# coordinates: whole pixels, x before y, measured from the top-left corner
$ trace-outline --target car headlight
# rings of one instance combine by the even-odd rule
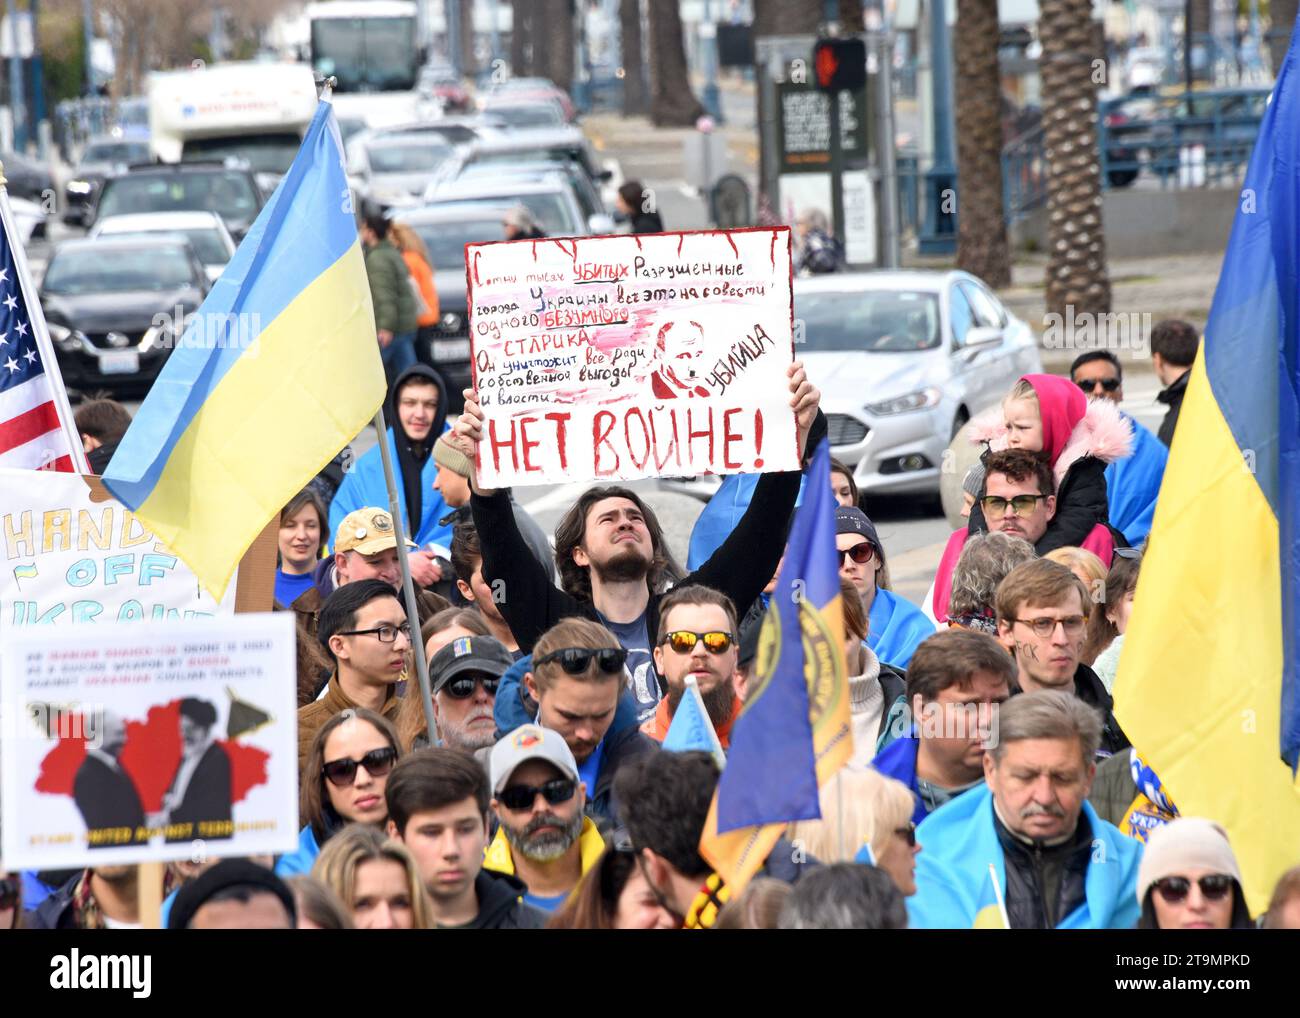
[[[80,348],[80,334],[66,326],[57,323],[47,322],[47,329],[52,340],[60,349],[67,351],[74,351]]]
[[[451,312],[442,315],[440,322],[441,328],[447,332],[458,332],[462,323],[462,316]]]
[[[67,185],[66,189],[68,193],[79,195],[87,195],[92,192],[93,186],[90,182],[81,180],[72,180]]]
[[[909,394],[866,406],[866,411],[879,416],[886,416],[934,407],[939,403],[942,397],[942,393],[938,388],[932,387],[926,388]]]

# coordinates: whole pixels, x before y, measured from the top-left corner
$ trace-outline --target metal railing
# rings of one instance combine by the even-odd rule
[[[1100,103],[1098,111],[1098,142],[1103,190],[1135,186],[1147,189],[1174,189],[1227,186],[1240,179],[1249,160],[1269,96],[1270,89],[1237,89],[1160,95],[1129,96]],[[1003,151],[1004,208],[1009,223],[1014,223],[1045,203],[1047,186],[1042,124],[1007,143]]]

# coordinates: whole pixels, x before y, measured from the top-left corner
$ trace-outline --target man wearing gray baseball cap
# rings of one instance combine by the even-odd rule
[[[499,822],[498,832],[487,850],[483,867],[518,877],[528,887],[524,902],[550,913],[561,906],[587,870],[597,862],[606,846],[593,821],[584,815],[586,787],[579,779],[577,761],[560,733],[529,723],[504,736],[492,750],[489,766],[493,795],[492,805]]]

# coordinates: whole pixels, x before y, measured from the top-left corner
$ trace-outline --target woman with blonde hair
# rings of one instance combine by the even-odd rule
[[[311,874],[332,890],[350,913],[358,929],[432,929],[433,925],[428,900],[416,863],[406,848],[369,825],[351,824],[333,837],[322,850]]]
[[[423,341],[429,338],[428,334],[438,323],[440,316],[440,306],[429,255],[425,244],[412,227],[399,222],[392,222],[389,229],[389,238],[399,251],[408,269],[413,286],[419,298],[417,302],[417,339]]]
[[[1107,567],[1097,555],[1090,551],[1076,546],[1065,546],[1048,552],[1042,557],[1064,566],[1072,571],[1083,583],[1089,594],[1089,602],[1085,607],[1088,617],[1086,635],[1080,656],[1081,662],[1090,667],[1114,638],[1113,626],[1108,625],[1103,607],[1106,600]]]
[[[857,769],[845,767],[820,788],[821,820],[796,822],[788,835],[796,848],[823,863],[867,861],[886,871],[905,898],[915,893],[915,855],[919,853],[912,816],[915,805],[912,793],[906,786],[869,768]]]

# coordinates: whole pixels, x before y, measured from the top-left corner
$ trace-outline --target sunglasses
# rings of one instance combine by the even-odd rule
[[[869,542],[862,542],[848,549],[838,551],[840,568],[844,565],[846,555],[858,564],[865,564],[871,561],[874,555],[874,546]]]
[[[389,746],[368,752],[359,760],[345,758],[325,763],[322,768],[323,775],[334,785],[341,788],[348,787],[354,784],[358,767],[364,767],[370,777],[382,777],[389,773],[397,758],[397,751]]]
[[[1187,898],[1191,887],[1191,881],[1184,877],[1172,876],[1156,881],[1153,886],[1168,904],[1179,904]],[[1222,874],[1211,874],[1202,877],[1197,881],[1202,895],[1207,901],[1220,901],[1232,891],[1233,877]]]
[[[1117,557],[1132,560],[1140,560],[1143,554],[1142,550],[1137,548],[1115,548],[1112,553]]]
[[[698,643],[702,641],[706,649],[713,654],[723,654],[733,645],[733,637],[731,633],[720,631],[701,633],[686,631],[674,631],[667,633],[662,642],[668,644],[674,651],[684,654],[692,652]]]
[[[0,909],[6,910],[15,908],[19,900],[20,885],[18,877],[8,877],[0,881]]]
[[[1112,393],[1118,390],[1121,384],[1121,380],[1117,378],[1107,378],[1103,379],[1080,379],[1076,383],[1081,390],[1090,393],[1094,391],[1097,385],[1101,385],[1105,392]]]
[[[898,835],[904,838],[909,848],[915,847],[917,843],[916,836],[916,824],[910,821],[906,826],[894,829],[893,833]]]
[[[473,695],[476,685],[481,684],[485,692],[490,696],[495,696],[501,680],[497,677],[466,675],[453,678],[442,686],[440,692],[444,692],[453,699],[468,699]]]
[[[581,675],[585,673],[594,659],[600,671],[610,674],[622,672],[627,656],[627,651],[621,647],[592,649],[588,648],[565,648],[557,650],[535,660],[533,665],[538,666],[554,662],[559,664],[565,672],[571,675]]]
[[[1016,516],[1024,517],[1030,515],[1034,510],[1038,501],[1048,496],[1042,495],[1021,494],[1009,499],[998,496],[985,496],[979,500],[982,506],[986,516],[998,518],[1005,516],[1009,507]]]
[[[542,795],[547,803],[553,806],[570,801],[576,792],[577,784],[574,780],[567,778],[558,778],[549,781],[540,786],[513,785],[503,789],[496,798],[511,811],[523,811],[531,808],[538,794]]]

